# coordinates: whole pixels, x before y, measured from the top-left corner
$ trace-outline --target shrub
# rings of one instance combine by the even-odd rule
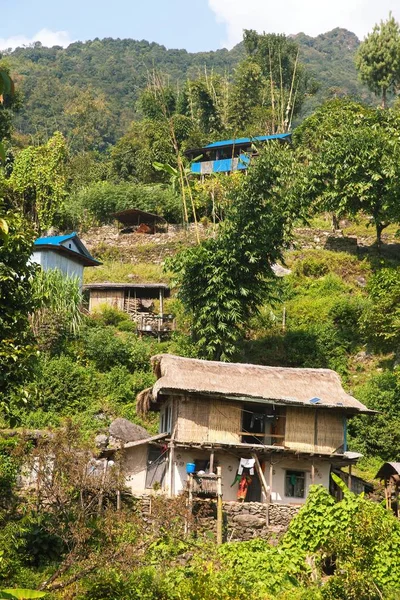
[[[72,358],[66,355],[62,355],[58,357],[46,359],[42,359],[41,366],[36,385],[37,389],[37,399],[35,408],[41,408],[52,413],[68,414],[85,409],[98,396],[99,390],[99,379],[97,374],[92,368],[79,364]]]
[[[173,192],[171,188],[163,185],[147,185],[128,183],[112,183],[108,181],[101,181],[81,189],[69,203],[69,215],[64,216],[65,221],[78,221],[83,224],[87,214],[100,224],[108,223],[113,220],[112,214],[116,212],[130,208],[135,208],[159,214],[171,222],[179,222],[181,218],[181,202],[179,197]]]

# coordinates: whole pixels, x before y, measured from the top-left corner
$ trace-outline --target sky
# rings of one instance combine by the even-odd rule
[[[302,31],[313,36],[326,32],[336,27],[344,27],[354,32],[362,39],[377,22],[388,17],[390,10],[400,22],[400,0],[294,0],[167,0],[0,0],[1,17],[0,26],[0,49],[14,47],[40,41],[46,46],[59,45],[66,46],[73,41],[107,37],[142,39],[157,42],[171,48],[185,48],[189,51],[213,50],[223,47],[231,48],[242,39],[243,28],[269,32],[292,34]]]

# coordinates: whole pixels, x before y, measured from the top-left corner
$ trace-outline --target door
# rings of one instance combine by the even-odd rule
[[[162,488],[165,476],[166,470],[166,464],[167,451],[159,448],[155,448],[149,447],[148,454],[147,464],[146,483],[146,488],[151,488],[158,489]]]

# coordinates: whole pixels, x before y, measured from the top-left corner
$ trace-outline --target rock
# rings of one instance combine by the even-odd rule
[[[365,288],[367,284],[365,277],[360,276],[356,278],[357,285],[358,284],[360,287]]]
[[[265,518],[258,517],[254,515],[246,514],[241,515],[236,515],[233,520],[236,524],[247,526],[245,527],[262,528],[266,522]]]
[[[108,437],[106,434],[98,434],[95,438],[95,444],[97,448],[101,448],[103,449],[107,447],[109,438]]]
[[[291,270],[286,268],[281,265],[277,264],[275,264],[271,267],[276,276],[281,277],[287,276],[287,275],[291,274]]]
[[[138,441],[142,439],[145,439],[150,437],[149,433],[142,427],[139,426],[126,419],[122,418],[116,418],[111,424],[109,428],[110,435],[114,438],[123,442],[127,443],[133,441]]]

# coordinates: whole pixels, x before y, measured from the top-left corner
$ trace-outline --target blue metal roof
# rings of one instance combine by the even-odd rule
[[[226,146],[231,146],[238,145],[260,141],[265,141],[277,139],[284,139],[290,137],[292,133],[287,133],[283,134],[276,134],[272,135],[256,136],[252,138],[240,138],[228,140],[218,141],[205,146],[205,148],[216,148]]]
[[[78,237],[76,232],[73,232],[73,233],[65,235],[42,237],[35,240],[34,245],[51,245],[58,246],[62,244],[62,242]]]
[[[67,252],[71,257],[75,254],[75,259],[89,266],[94,266],[102,264],[101,262],[93,258],[85,246],[79,238],[76,232],[65,235],[43,237],[39,238],[34,241],[34,247],[40,248],[44,250],[49,248],[53,251],[54,246],[54,251]],[[64,246],[64,242],[68,241],[73,240],[78,250]]]

